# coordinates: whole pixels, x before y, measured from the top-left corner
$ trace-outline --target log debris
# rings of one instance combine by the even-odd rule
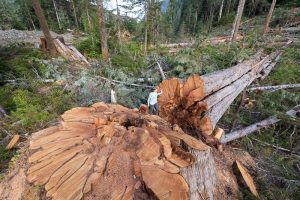
[[[248,171],[243,165],[240,161],[236,160],[235,164],[247,186],[250,190],[253,195],[258,198],[259,198],[259,195],[257,191],[256,186],[252,177],[249,173]]]
[[[246,127],[232,132],[225,135],[226,136],[222,138],[220,142],[224,144],[229,142],[240,138],[250,134],[258,131],[262,129],[263,128],[265,128],[278,122],[282,120],[276,116],[272,116],[264,120],[251,125]],[[295,117],[300,111],[300,105],[297,105],[297,106],[290,110],[286,112],[286,115],[290,117]]]
[[[300,84],[289,84],[285,85],[281,85],[271,86],[267,86],[253,87],[248,89],[248,91],[269,91],[273,92],[279,90],[285,89],[289,89],[300,88]]]
[[[17,134],[13,136],[13,137],[7,145],[5,149],[8,150],[12,149],[12,147],[13,149],[15,145],[16,145],[20,138],[20,135]]]

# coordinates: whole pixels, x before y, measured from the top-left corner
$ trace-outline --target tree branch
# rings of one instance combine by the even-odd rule
[[[237,130],[227,134],[222,138],[221,137],[220,143],[224,144],[229,142],[240,138],[255,132],[270,125],[274,124],[282,120],[276,117],[275,115],[264,120],[251,125],[239,130]],[[297,105],[297,106],[290,110],[286,112],[286,116],[287,115],[291,117],[295,117],[298,112],[300,112],[300,105]]]

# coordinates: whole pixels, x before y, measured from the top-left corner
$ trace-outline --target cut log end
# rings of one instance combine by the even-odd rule
[[[251,192],[255,197],[259,198],[259,195],[257,191],[256,186],[252,177],[249,173],[248,171],[243,165],[240,161],[236,160],[235,165],[235,166],[237,169],[239,173],[244,181],[246,185],[250,190]]]
[[[15,147],[15,146],[19,140],[20,139],[20,135],[16,134],[18,135],[14,135],[13,137],[7,145],[5,149],[8,150],[9,150]]]
[[[46,129],[33,134],[30,141],[30,155],[28,161],[30,165],[27,174],[27,180],[32,183],[44,186],[48,197],[54,199],[81,199],[84,195],[84,199],[131,199],[135,196],[142,193],[147,196],[153,194],[160,199],[188,199],[189,188],[185,180],[180,174],[180,168],[184,168],[193,164],[195,160],[194,156],[179,146],[181,142],[173,143],[174,138],[184,141],[189,146],[196,149],[206,149],[206,145],[186,134],[182,130],[178,131],[172,129],[169,123],[157,116],[145,115],[116,104],[97,103],[88,108],[82,107],[66,111],[62,116],[62,122],[58,126]],[[144,182],[147,189],[142,187]]]

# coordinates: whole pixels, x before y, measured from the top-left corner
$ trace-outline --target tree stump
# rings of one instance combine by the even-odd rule
[[[84,199],[135,199],[139,198],[146,199],[190,199],[190,190],[189,181],[190,175],[186,176],[182,169],[189,167],[205,153],[200,153],[198,158],[182,148],[183,143],[193,148],[192,152],[209,152],[202,160],[210,160],[211,164],[205,168],[213,166],[211,154],[208,146],[185,133],[174,129],[170,124],[160,117],[151,115],[145,115],[116,104],[111,105],[102,103],[97,103],[88,108],[83,107],[75,108],[64,113],[60,124],[40,131],[32,135],[30,142],[29,168],[27,172],[27,180],[35,185],[45,186],[46,196],[56,200],[81,199],[84,195]],[[200,165],[197,165],[196,170],[205,163],[200,161]],[[213,173],[207,174],[208,178]]]

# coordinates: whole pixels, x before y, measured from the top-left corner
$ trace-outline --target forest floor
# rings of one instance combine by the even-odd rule
[[[251,57],[259,48],[263,48],[267,53],[281,48],[271,44],[275,39],[284,40],[291,37],[281,33],[275,33],[265,37],[261,37],[262,19],[258,18],[243,27],[244,39],[233,45],[231,49],[227,52],[227,44],[210,45],[206,42],[213,36],[202,37],[191,47],[178,49],[177,53],[169,53],[168,49],[160,47],[150,51],[150,55],[147,59],[141,56],[139,44],[132,43],[124,45],[120,53],[112,57],[113,68],[100,61],[93,50],[89,49],[93,45],[82,37],[75,37],[70,33],[63,34],[66,41],[72,43],[77,43],[77,47],[90,59],[92,66],[87,68],[60,58],[51,59],[40,50],[32,48],[32,44],[37,47],[42,32],[9,30],[0,32],[0,42],[3,46],[0,51],[0,101],[9,116],[0,120],[0,179],[4,177],[6,172],[13,168],[18,161],[18,157],[27,145],[27,139],[31,133],[56,123],[62,113],[75,106],[87,106],[99,101],[109,102],[110,94],[110,82],[98,77],[104,77],[110,80],[123,81],[115,86],[119,103],[132,108],[144,103],[151,89],[142,87],[131,86],[127,84],[156,85],[162,80],[155,62],[158,57],[167,77],[174,77],[184,78],[194,73],[203,74],[230,67]],[[254,174],[262,199],[300,199],[300,157],[292,154],[282,152],[276,148],[264,145],[265,143],[289,149],[294,152],[300,153],[300,137],[299,124],[291,124],[287,118],[278,124],[253,135],[231,143],[233,147],[246,150],[255,158],[257,170]],[[241,97],[237,98],[220,121],[220,126],[227,132],[246,126],[273,115],[279,115],[293,107],[300,104],[300,92],[296,89],[290,90],[280,90],[273,92],[246,92],[246,99],[253,104],[241,103]],[[283,53],[279,62],[267,78],[263,81],[258,81],[253,84],[257,86],[289,84],[299,83],[300,71],[300,45],[297,40],[286,48],[280,49]],[[13,134],[21,134],[21,142],[12,150],[5,150],[5,146]],[[253,199],[255,198],[245,189],[241,195],[242,199]],[[54,79],[55,83],[44,83],[43,79]],[[293,38],[299,39],[300,33],[292,34]],[[220,35],[220,31],[216,30],[211,35]],[[229,27],[224,27],[223,33],[227,31]],[[7,83],[3,80],[14,80]],[[142,77],[144,81],[137,79]],[[236,125],[232,127],[234,120]]]

